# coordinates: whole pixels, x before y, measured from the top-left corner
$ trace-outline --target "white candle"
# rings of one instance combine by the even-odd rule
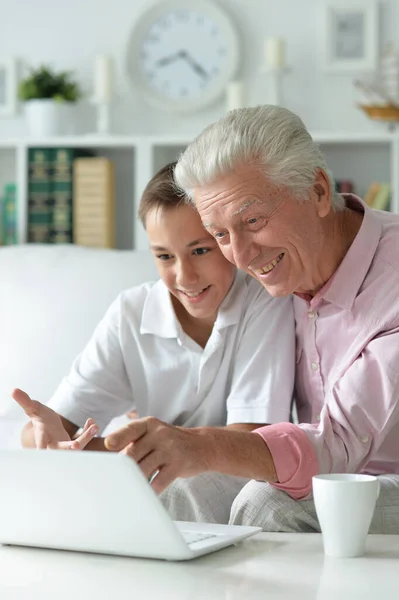
[[[270,38],[265,41],[265,47],[266,63],[269,68],[283,68],[285,65],[285,41],[281,38]]]
[[[94,98],[97,103],[106,103],[110,102],[112,96],[113,78],[113,72],[112,57],[104,55],[100,55],[95,58],[94,69]]]
[[[245,107],[244,96],[244,87],[242,82],[238,80],[235,80],[228,83],[226,93],[227,107],[227,111]]]

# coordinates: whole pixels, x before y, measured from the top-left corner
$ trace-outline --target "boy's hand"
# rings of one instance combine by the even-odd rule
[[[76,439],[72,440],[63,425],[61,417],[54,411],[50,408],[39,402],[30,398],[28,394],[18,388],[12,391],[12,398],[19,404],[26,414],[31,420],[36,446],[39,449],[82,450],[95,435],[99,430],[92,418],[87,420],[81,434]]]

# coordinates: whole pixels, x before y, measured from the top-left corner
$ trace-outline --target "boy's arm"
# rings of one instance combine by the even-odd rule
[[[36,444],[32,421],[29,421],[24,427],[21,434],[21,443],[24,448],[37,448]],[[105,447],[104,440],[106,438],[100,437],[93,437],[82,450],[99,451],[108,451]],[[79,428],[77,426],[66,419],[60,416],[65,430],[66,430],[72,440],[77,440],[79,436],[75,437]]]
[[[226,399],[227,419],[228,426],[237,425],[236,429],[253,430],[266,424],[289,421],[293,391],[295,368],[295,328],[292,303],[291,298],[270,298],[263,288],[253,297],[253,285],[249,287],[248,300],[241,324],[240,334],[237,340],[234,355],[231,362],[229,388],[229,393]],[[257,425],[257,427],[243,427],[242,424]]]
[[[24,426],[21,435],[21,443],[24,448],[36,448],[35,434],[34,432],[32,420]],[[74,424],[60,416],[63,426],[66,431],[72,440],[78,430],[78,427]]]
[[[28,394],[19,389],[14,389],[11,395],[31,420],[23,429],[21,437],[22,446],[27,448],[50,449],[79,450],[83,449],[88,443],[98,432],[98,427],[92,419],[87,419],[81,433],[72,440],[72,436],[76,434],[78,427],[71,422],[63,418],[57,413],[49,407],[37,401],[30,398]]]
[[[91,416],[102,431],[114,417],[125,413],[133,407],[133,391],[126,370],[123,349],[121,345],[120,332],[124,322],[123,295],[119,295],[98,325],[86,346],[73,362],[67,376],[63,378],[47,405],[72,423],[82,425],[85,419]],[[93,442],[89,447],[98,449],[98,442]]]

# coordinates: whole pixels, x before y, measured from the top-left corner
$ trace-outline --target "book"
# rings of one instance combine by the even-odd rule
[[[74,162],[78,157],[85,156],[90,156],[91,152],[83,149],[65,148],[53,148],[51,157],[52,169],[52,191],[53,201],[52,216],[50,232],[50,242],[55,243],[73,243],[73,168]]]
[[[49,243],[52,223],[52,209],[53,205],[52,190],[52,148],[29,148],[28,155],[28,242],[35,243]]]
[[[373,209],[380,210],[386,210],[389,204],[391,195],[391,186],[387,183],[382,183],[376,195],[375,196],[371,206]]]
[[[372,182],[369,187],[364,197],[364,201],[367,205],[371,207],[378,192],[380,190],[381,184],[377,182]]]
[[[90,158],[77,158],[74,163],[74,188],[73,211],[73,241],[77,244],[87,246],[110,248],[115,247],[115,198],[114,165],[112,161],[104,157],[94,157]]]
[[[11,183],[4,186],[2,214],[2,241],[3,245],[9,245],[18,243],[17,220],[16,184]]]

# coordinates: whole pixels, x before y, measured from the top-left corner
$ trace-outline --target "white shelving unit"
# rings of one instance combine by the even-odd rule
[[[21,243],[26,241],[27,221],[27,165],[28,149],[32,147],[71,147],[92,149],[95,153],[106,156],[114,161],[116,172],[116,190],[117,206],[116,210],[117,244],[118,248],[126,249],[131,248],[142,249],[147,247],[145,232],[136,217],[138,202],[145,186],[154,173],[165,163],[176,159],[192,138],[156,136],[72,136],[70,137],[39,139],[16,139],[0,140],[0,190],[5,182],[16,182],[18,201],[18,238]],[[350,179],[354,181],[357,193],[362,197],[372,181],[383,181],[390,182],[392,187],[392,197],[390,209],[399,214],[399,133],[382,133],[374,135],[360,133],[356,134],[343,132],[313,132],[312,136],[321,147],[326,156],[329,167],[336,179]]]

